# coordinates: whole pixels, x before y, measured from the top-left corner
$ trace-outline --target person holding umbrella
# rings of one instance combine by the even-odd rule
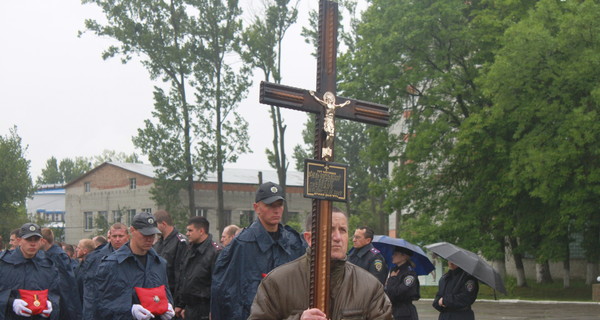
[[[475,318],[471,306],[475,301],[477,297],[479,288],[479,284],[476,278],[469,274],[448,259],[448,272],[440,278],[438,291],[433,302],[433,307],[440,312],[438,319],[441,320],[457,319],[466,320],[474,320]]]
[[[420,286],[417,274],[414,269],[415,265],[410,258],[413,254],[412,250],[397,246],[394,250],[392,256],[392,262],[395,266],[392,268],[385,285],[385,291],[392,303],[392,312],[394,320],[418,320],[418,316],[416,308],[411,302],[420,299]]]
[[[482,258],[475,253],[447,242],[440,242],[424,246],[429,250],[448,261],[449,271],[441,277],[439,284],[439,288],[433,303],[433,307],[440,311],[439,319],[463,319],[467,320],[474,319],[474,314],[471,307],[477,297],[479,286],[479,281],[490,286],[493,289],[505,294],[507,293],[501,277],[498,272]]]

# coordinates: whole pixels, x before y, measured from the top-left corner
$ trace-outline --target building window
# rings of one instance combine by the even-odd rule
[[[251,225],[255,218],[255,212],[251,210],[244,210],[246,211],[242,211],[240,217],[240,226],[245,227],[247,227]]]
[[[90,186],[90,182],[84,182],[84,192],[90,192],[91,188]]]
[[[206,218],[207,218],[208,210],[207,208],[196,207],[195,210],[194,215],[196,216],[200,216]]]
[[[93,213],[91,212],[84,212],[85,228],[85,230],[91,230],[94,228],[93,219]]]
[[[232,211],[230,210],[224,210],[223,213],[223,217],[224,225],[230,225],[231,223],[231,215]]]
[[[152,209],[150,208],[143,208],[142,207],[141,212],[149,213],[150,214],[152,213]]]
[[[131,178],[129,179],[130,181],[130,189],[136,189],[136,178]]]
[[[113,223],[122,223],[122,212],[119,210],[114,210],[113,213]]]
[[[133,222],[134,217],[136,213],[136,210],[134,209],[129,209],[128,211],[127,209],[128,223],[130,226]]]

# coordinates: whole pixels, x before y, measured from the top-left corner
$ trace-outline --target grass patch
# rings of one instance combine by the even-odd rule
[[[494,291],[487,285],[480,283],[478,299],[510,299],[533,300],[577,301],[592,302],[592,289],[591,285],[586,285],[583,280],[571,280],[571,287],[567,288],[563,288],[562,280],[556,280],[552,283],[548,284],[537,284],[534,279],[527,279],[528,287],[517,287],[515,279],[510,277],[504,282],[509,295],[506,295],[496,292],[496,297],[494,297]],[[421,298],[434,298],[438,288],[437,286],[421,286]]]

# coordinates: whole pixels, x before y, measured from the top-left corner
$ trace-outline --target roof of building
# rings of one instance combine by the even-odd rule
[[[259,172],[262,172],[262,181],[269,181],[278,182],[277,172],[273,170],[245,169],[231,168],[225,168],[223,172],[223,182],[226,183],[249,184],[258,184],[259,180]],[[106,162],[88,172],[80,177],[69,183],[69,185],[101,167],[107,165],[115,166],[123,169],[129,171],[155,179],[157,178],[155,171],[156,167],[149,164],[137,163]],[[287,186],[303,186],[304,174],[301,172],[288,170],[286,182]],[[200,180],[202,182],[217,182],[217,172],[212,172],[207,174],[205,178]]]

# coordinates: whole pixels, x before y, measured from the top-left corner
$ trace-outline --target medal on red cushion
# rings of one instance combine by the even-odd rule
[[[156,316],[162,315],[168,311],[168,301],[165,284],[154,288],[146,288],[134,287],[135,290],[141,305],[146,309]]]
[[[19,294],[22,300],[23,300],[28,304],[27,307],[32,311],[31,315],[39,315],[43,311],[47,309],[48,290],[30,290],[18,289]]]

